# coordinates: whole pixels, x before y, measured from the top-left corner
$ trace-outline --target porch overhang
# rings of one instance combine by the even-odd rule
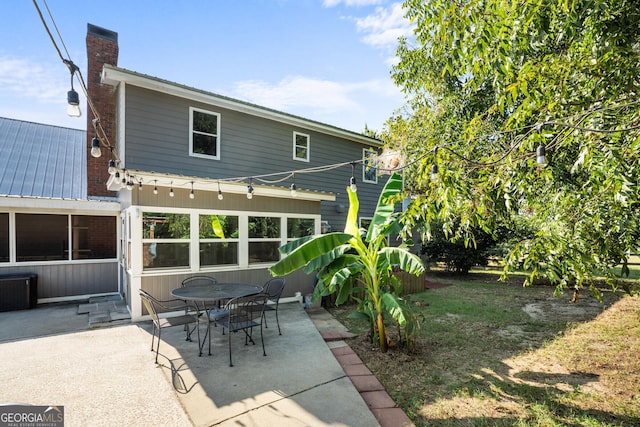
[[[243,182],[219,180],[210,178],[192,177],[180,175],[164,174],[127,169],[127,174],[135,177],[134,185],[153,186],[167,188],[193,188],[194,191],[203,191],[216,192],[219,190],[224,194],[246,194],[248,183]],[[298,189],[293,196],[289,188],[268,185],[264,185],[253,182],[251,184],[254,190],[253,197],[268,197],[294,199],[308,201],[336,201],[336,193]],[[121,183],[112,174],[107,182],[107,189],[111,191],[122,191]]]

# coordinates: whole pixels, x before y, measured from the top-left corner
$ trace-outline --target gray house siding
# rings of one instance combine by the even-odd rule
[[[126,88],[125,123],[125,167],[132,169],[214,179],[241,177],[296,170],[361,160],[363,148],[369,148],[360,143],[298,127],[207,104],[199,103],[133,86],[128,84]],[[348,206],[346,191],[352,167],[348,164],[339,168],[320,173],[307,174],[297,173],[294,180],[298,188],[328,192],[337,194],[337,202],[323,202],[322,211],[323,219],[328,220],[334,229],[343,228],[347,212],[336,213],[336,204]],[[189,156],[189,106],[221,114],[220,129],[220,160],[206,159]],[[355,174],[357,182],[361,216],[369,218],[372,214],[384,179],[380,179],[378,184],[362,183],[362,166],[357,164]],[[292,159],[293,131],[310,135],[310,162],[303,162]],[[287,181],[276,185],[287,187],[294,181]],[[253,182],[259,186],[259,180]]]
[[[0,274],[37,274],[38,300],[46,300],[65,299],[71,297],[75,298],[79,296],[118,292],[118,261],[107,261],[91,263],[75,263],[23,266],[0,267]]]

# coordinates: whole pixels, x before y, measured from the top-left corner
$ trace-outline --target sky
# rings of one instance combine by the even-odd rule
[[[64,58],[72,60],[81,70],[86,80],[87,66],[85,38],[89,23],[118,33],[119,67],[310,119],[356,132],[362,132],[366,127],[379,132],[385,121],[405,103],[402,93],[393,83],[390,75],[399,36],[412,36],[411,24],[404,17],[400,2],[380,0],[108,0],[36,0]],[[0,1],[0,116],[78,129],[86,129],[86,103],[78,82],[74,80],[74,87],[81,95],[82,118],[69,118],[66,113],[66,94],[70,87],[70,72],[62,62],[41,20],[33,0]]]

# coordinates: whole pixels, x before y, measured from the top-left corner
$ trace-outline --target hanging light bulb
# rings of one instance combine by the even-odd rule
[[[542,142],[537,148],[537,163],[540,167],[544,167],[547,165],[546,154],[546,150],[545,146]]]
[[[154,187],[153,191],[154,195],[157,195],[158,194],[157,181],[158,180],[154,180]]]
[[[246,194],[247,199],[252,199],[253,195],[254,189],[252,185],[252,184],[251,180],[249,184],[247,187],[247,196]]]
[[[217,196],[218,200],[223,200],[224,197],[220,187],[220,183],[218,180],[218,192]]]
[[[127,181],[126,185],[126,189],[128,190],[132,190],[134,185],[131,179],[131,178]]]
[[[141,191],[143,187],[143,184],[141,179],[138,184],[138,190]]]
[[[350,188],[352,192],[357,192],[357,188],[355,176],[354,177],[355,169],[355,162],[353,162],[351,163],[352,167],[352,175],[350,179]]]
[[[297,188],[295,182],[295,173],[293,173],[292,177],[293,181],[290,187],[291,196],[294,197],[298,196],[297,195]]]
[[[101,157],[101,153],[100,142],[99,138],[97,136],[92,139],[91,154],[92,157],[97,158]]]
[[[108,163],[108,172],[110,175],[114,175],[116,172],[117,171],[116,164],[115,160],[111,159]]]
[[[172,197],[174,197],[174,191],[172,187],[171,185],[171,187],[169,192],[169,196]],[[170,184],[172,185],[172,183]]]
[[[67,94],[67,103],[68,101],[67,110],[67,114],[71,117],[81,117],[81,111],[79,105],[79,97],[78,93],[74,90],[73,85],[73,79],[75,72],[79,70],[79,69],[72,61],[68,60],[64,60],[64,62],[67,66],[70,72],[71,76],[70,75],[71,88]]]
[[[435,163],[431,166],[430,173],[430,178],[432,182],[434,182],[438,180],[438,167]]]
[[[191,185],[191,190],[189,196],[190,199],[194,199],[195,197],[193,186],[194,182],[192,180]]]

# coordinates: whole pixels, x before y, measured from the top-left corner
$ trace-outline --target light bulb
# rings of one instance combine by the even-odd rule
[[[350,188],[352,192],[357,192],[357,188],[356,181],[355,177],[352,176],[350,179]]]
[[[224,197],[222,191],[220,190],[218,190],[218,194],[217,196],[218,200],[223,200]]]
[[[101,157],[101,155],[100,140],[96,137],[95,136],[92,140],[91,152],[91,156],[95,158],[97,158]]]

